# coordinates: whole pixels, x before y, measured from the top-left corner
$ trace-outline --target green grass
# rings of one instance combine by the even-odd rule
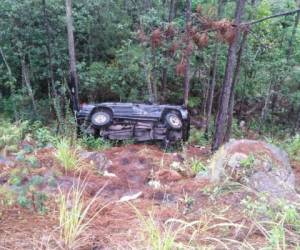
[[[273,203],[269,202],[266,196],[261,195],[257,198],[252,198],[248,197],[241,202],[245,207],[245,212],[264,236],[267,241],[268,246],[262,249],[273,249],[277,250],[294,249],[299,245],[300,239],[299,235],[300,233],[300,216],[298,208],[299,204],[292,204],[288,201],[282,200],[273,201]]]
[[[57,143],[56,148],[56,155],[55,155],[57,159],[64,169],[65,172],[78,170],[82,167],[82,163],[80,160],[78,156],[78,148],[71,145],[70,141],[64,138]]]
[[[72,187],[70,189],[66,194],[61,191],[59,197],[58,203],[59,219],[60,237],[64,244],[67,249],[77,249],[87,244],[88,238],[83,235],[87,235],[87,231],[89,227],[93,221],[99,214],[105,206],[101,207],[97,204],[97,197],[102,190],[101,189],[97,192],[93,198],[88,201],[84,200],[84,193],[86,186],[85,180],[82,182],[78,181],[77,183],[73,183]],[[92,216],[88,215],[92,207],[94,212]]]
[[[145,249],[158,250],[170,250],[177,249],[176,236],[177,238],[177,231],[173,228],[172,224],[164,225],[162,228],[159,224],[155,219],[151,213],[148,214],[148,216],[144,216],[138,209],[131,204],[130,204],[133,208],[141,224],[141,227],[142,239],[141,239],[146,245]]]
[[[207,166],[203,164],[200,160],[196,159],[191,159],[190,164],[190,166],[194,174],[207,172]]]

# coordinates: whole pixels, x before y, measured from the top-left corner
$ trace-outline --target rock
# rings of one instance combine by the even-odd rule
[[[155,189],[160,189],[161,187],[161,183],[159,181],[155,180],[150,180],[148,183],[149,186]]]
[[[82,160],[86,161],[95,167],[96,171],[100,174],[103,174],[105,171],[108,172],[108,168],[111,166],[112,162],[109,160],[107,158],[104,153],[98,152],[91,152],[83,151],[85,152],[81,152],[79,155]]]
[[[175,182],[181,180],[183,178],[177,171],[165,169],[163,170],[159,170],[156,174],[156,179],[160,181],[161,182]]]
[[[126,202],[137,199],[142,195],[142,194],[141,190],[140,192],[134,194],[126,195],[120,198],[119,202]]]
[[[108,177],[118,177],[113,173],[111,173],[105,170],[103,174],[103,176]]]
[[[286,152],[275,146],[262,141],[248,140],[232,140],[223,146],[214,154],[209,167],[209,176],[212,181],[217,182],[221,182],[227,179],[239,182],[259,192],[265,192],[275,198],[285,198],[289,199],[296,196],[295,187],[295,177],[293,172]]]

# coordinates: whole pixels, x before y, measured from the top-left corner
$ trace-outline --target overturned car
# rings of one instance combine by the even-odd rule
[[[82,105],[80,110],[77,114],[77,120],[79,131],[82,133],[102,137],[106,139],[117,140],[125,140],[132,139],[138,141],[160,140],[167,145],[181,140],[185,141],[188,140],[190,125],[188,110],[184,106],[148,104],[128,103],[110,103],[106,103]]]

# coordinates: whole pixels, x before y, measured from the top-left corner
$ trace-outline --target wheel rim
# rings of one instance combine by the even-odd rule
[[[170,115],[169,118],[170,125],[176,128],[180,128],[182,127],[182,123],[180,119],[177,115]]]
[[[93,123],[96,125],[104,125],[108,123],[109,121],[109,115],[105,113],[101,112],[103,113],[98,112],[100,113],[95,113],[92,118]]]

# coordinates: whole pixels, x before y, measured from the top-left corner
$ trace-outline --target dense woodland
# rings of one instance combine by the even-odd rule
[[[159,103],[186,104],[190,110],[196,125],[206,129],[207,136],[215,135],[213,147],[216,148],[230,137],[231,126],[241,123],[259,133],[279,131],[296,132],[300,126],[300,52],[299,11],[300,2],[293,0],[253,0],[249,1],[205,0],[89,0],[85,1],[39,0],[2,0],[0,4],[0,53],[0,112],[15,120],[40,120],[47,124],[51,121],[62,123],[70,106],[78,110],[77,96],[80,103],[112,101],[154,102]]]

